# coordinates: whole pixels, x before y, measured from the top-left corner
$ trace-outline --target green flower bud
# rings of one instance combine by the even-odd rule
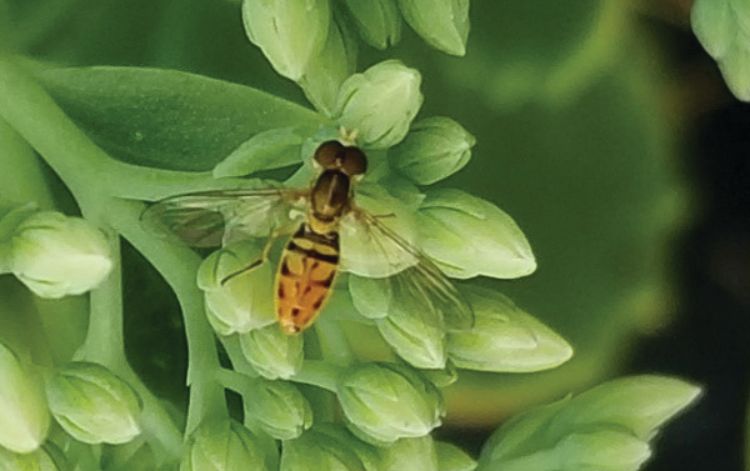
[[[201,424],[195,431],[190,438],[180,466],[180,471],[231,471],[244,469],[262,471],[273,469],[272,464],[276,458],[267,454],[267,447],[261,446],[261,440],[246,428],[236,422],[228,420],[210,420]]]
[[[718,63],[729,88],[740,100],[750,101],[750,8],[745,0],[696,0],[692,8],[691,21],[694,32],[706,50]]]
[[[205,291],[205,300],[208,319],[215,331],[221,335],[230,335],[234,333],[243,333],[269,325],[276,321],[273,304],[272,289],[272,268],[270,263],[265,263],[231,278],[227,282],[226,278],[256,261],[260,261],[262,256],[262,244],[254,240],[245,240],[218,250],[205,259],[198,270],[197,279],[198,286]]]
[[[254,135],[243,143],[221,162],[214,167],[213,174],[214,178],[229,177],[237,177],[249,175],[259,171],[278,168],[297,163],[300,159],[300,149],[305,139],[305,135],[310,131],[297,127],[288,127],[268,130]]]
[[[396,441],[393,445],[381,449],[382,462],[381,467],[382,471],[396,471],[409,470],[432,471],[439,471],[438,460],[433,439],[429,436],[415,438],[406,438]]]
[[[358,142],[365,147],[376,149],[388,148],[398,143],[406,136],[410,125],[422,105],[423,97],[420,90],[421,77],[418,71],[407,67],[398,61],[390,60],[372,66],[363,73],[352,75],[343,83],[338,95],[337,104],[337,113],[341,125],[357,133]]]
[[[387,279],[362,277],[350,273],[348,280],[348,286],[354,306],[360,314],[369,319],[383,319],[387,316],[392,297],[391,286]]]
[[[401,35],[401,16],[395,0],[345,0],[346,6],[358,29],[363,40],[373,47],[381,50],[398,43]]]
[[[442,398],[436,387],[417,372],[405,366],[387,363],[369,363],[354,366],[343,374],[338,386],[338,395],[341,406],[353,432],[359,436],[376,442],[391,443],[402,437],[422,437],[441,424],[440,418],[444,413]]]
[[[345,27],[334,21],[330,25],[326,42],[324,47],[320,54],[311,61],[307,70],[299,82],[307,98],[320,112],[329,117],[333,116],[335,109],[338,92],[341,85],[356,69],[357,44]]]
[[[59,424],[74,438],[85,443],[94,444],[106,443],[113,444],[122,444],[128,442],[140,434],[141,430],[138,421],[141,411],[141,402],[135,391],[124,381],[103,366],[93,363],[78,362],[69,364],[54,375],[47,383],[47,394],[50,410]]]
[[[448,361],[443,369],[423,370],[421,372],[426,378],[439,388],[445,388],[455,383],[458,379],[458,371],[452,362]]]
[[[442,117],[432,117],[416,122],[412,127],[406,139],[389,151],[389,158],[391,165],[404,175],[419,185],[428,185],[444,179],[463,168],[469,162],[471,155],[471,148],[475,145],[476,139],[459,124],[450,118]]]
[[[288,379],[300,370],[304,357],[303,347],[305,338],[301,335],[285,335],[277,324],[268,326],[240,335],[240,340],[243,353],[245,357],[262,376],[269,379]]]
[[[245,29],[249,39],[261,49],[276,71],[283,76],[296,81],[300,79],[308,68],[308,64],[323,48],[328,32],[331,13],[328,0],[243,0],[242,13]]]
[[[12,262],[12,237],[18,226],[20,224],[31,215],[37,211],[36,205],[32,203],[21,205],[8,205],[4,204],[0,205],[0,274],[11,272]]]
[[[400,7],[406,21],[426,42],[437,49],[452,55],[464,56],[470,27],[469,18],[469,0],[399,0]]]
[[[571,346],[553,331],[515,306],[508,298],[499,293],[472,286],[466,293],[475,315],[475,324],[471,330],[453,331],[448,334],[448,354],[457,367],[483,371],[504,372],[532,372],[556,367],[570,359],[573,353]]]
[[[428,369],[441,369],[445,367],[447,358],[445,346],[445,329],[439,312],[429,310],[408,301],[414,298],[406,296],[400,296],[398,294],[391,299],[387,317],[376,321],[378,329],[383,337],[399,356],[414,367]]]
[[[341,249],[340,270],[364,277],[381,278],[390,276],[416,264],[418,260],[381,234],[378,230],[373,228],[365,221],[361,221],[354,214],[349,213],[342,220],[340,231],[340,241]],[[401,238],[412,244],[416,243],[417,232],[412,211],[397,199],[392,196],[380,185],[363,183],[358,188],[357,205],[375,216],[386,216],[380,221]]]
[[[320,470],[333,471],[378,471],[377,456],[372,448],[353,437],[338,426],[330,424],[322,424],[306,432],[295,440],[284,441],[280,467],[280,471],[316,471]]]
[[[418,223],[422,250],[439,264],[442,270],[451,277],[465,279],[480,275],[498,278],[515,278],[531,274],[536,268],[536,261],[526,238],[513,220],[505,213],[492,204],[461,191],[453,189],[437,189],[429,192],[419,212]]]
[[[451,443],[441,442],[435,442],[438,461],[438,467],[439,471],[471,471],[475,470],[477,466],[477,462],[472,458],[467,453]]]
[[[642,376],[611,381],[581,394],[577,397],[534,409],[507,422],[485,444],[479,462],[479,470],[500,469],[514,471],[528,470],[569,471],[585,469],[611,471],[636,470],[651,454],[647,441],[653,437],[658,427],[695,399],[700,389],[672,379],[650,376]]]
[[[287,440],[295,438],[299,436],[312,425],[313,413],[308,401],[293,384],[287,382],[258,379],[242,394],[248,400],[244,401],[246,417],[259,425],[267,434],[276,439]]]
[[[48,298],[59,298],[64,296],[81,294],[94,288],[106,278],[113,265],[109,243],[103,233],[81,218],[69,217],[53,211],[40,211],[31,215],[18,225],[12,239],[12,253],[11,270],[16,277],[38,296]]]
[[[24,454],[15,453],[0,447],[0,470],[6,471],[61,471],[69,469],[67,464],[59,451],[53,451],[52,447],[45,446],[32,453]]]
[[[28,453],[36,450],[45,439],[50,425],[50,419],[40,378],[35,375],[29,365],[22,364],[17,356],[0,342],[0,446],[18,453]]]

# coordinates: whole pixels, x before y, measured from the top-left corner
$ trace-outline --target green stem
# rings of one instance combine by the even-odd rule
[[[338,378],[340,373],[340,368],[325,361],[313,360],[305,360],[300,371],[291,378],[291,381],[316,386],[335,393],[337,389]]]
[[[139,223],[142,205],[115,199],[107,196],[127,196],[153,200],[171,191],[185,191],[185,187],[207,184],[209,176],[140,168],[115,161],[93,143],[64,113],[46,92],[9,57],[0,55],[0,115],[38,151],[69,188],[85,213],[99,215],[134,245],[163,275],[174,290],[182,307],[189,349],[188,383],[191,387],[191,397],[186,434],[190,433],[204,417],[214,414],[227,415],[222,388],[215,382],[213,375],[219,365],[213,334],[203,314],[203,298],[195,283],[195,273],[200,262],[198,256],[187,248],[159,241],[143,231]]]
[[[240,345],[239,338],[236,334],[228,337],[220,337],[220,340],[228,356],[234,370],[251,377],[258,377],[260,376],[254,368],[245,358]]]
[[[258,377],[252,377],[234,370],[222,368],[217,371],[216,376],[217,380],[226,388],[236,392],[244,396],[247,390],[251,388],[253,383]]]
[[[201,260],[196,253],[186,247],[155,238],[144,230],[139,223],[139,218],[144,206],[132,201],[115,200],[110,209],[109,219],[112,226],[126,238],[135,248],[147,258],[162,275],[175,293],[182,309],[188,345],[189,362],[187,383],[191,386],[191,394],[186,431],[189,435],[206,416],[228,416],[222,387],[215,380],[214,375],[220,366],[213,332],[204,314],[203,307],[203,295],[197,287],[195,276]]]

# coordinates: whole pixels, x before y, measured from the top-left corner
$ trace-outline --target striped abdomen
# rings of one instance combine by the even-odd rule
[[[283,331],[290,334],[302,331],[312,323],[323,307],[330,294],[337,270],[339,259],[339,245],[338,234],[334,233],[323,235],[311,231],[304,223],[287,244],[282,255],[276,278],[276,312]]]

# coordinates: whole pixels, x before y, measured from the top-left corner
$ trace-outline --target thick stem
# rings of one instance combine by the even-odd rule
[[[300,371],[291,378],[291,381],[316,386],[335,393],[337,390],[337,386],[340,370],[335,366],[325,361],[305,360]]]

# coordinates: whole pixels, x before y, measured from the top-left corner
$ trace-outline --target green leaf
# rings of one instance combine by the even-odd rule
[[[249,87],[182,72],[142,68],[106,67],[47,69],[38,78],[58,103],[90,136],[94,141],[112,156],[128,163],[171,169],[201,171],[210,170],[242,143],[259,132],[290,126],[317,126],[323,122],[322,116],[290,102]]]
[[[478,469],[488,471],[498,469],[521,471],[532,469],[536,471],[571,471],[586,470],[635,471],[651,456],[649,443],[660,426],[695,400],[701,389],[675,379],[653,376],[637,376],[612,381],[587,391],[572,399],[535,409],[508,422],[495,432],[483,448]]]
[[[213,177],[231,177],[251,175],[257,171],[278,168],[293,164],[301,160],[301,146],[305,139],[305,130],[297,127],[288,127],[261,132],[255,135],[243,143],[213,169]]]

